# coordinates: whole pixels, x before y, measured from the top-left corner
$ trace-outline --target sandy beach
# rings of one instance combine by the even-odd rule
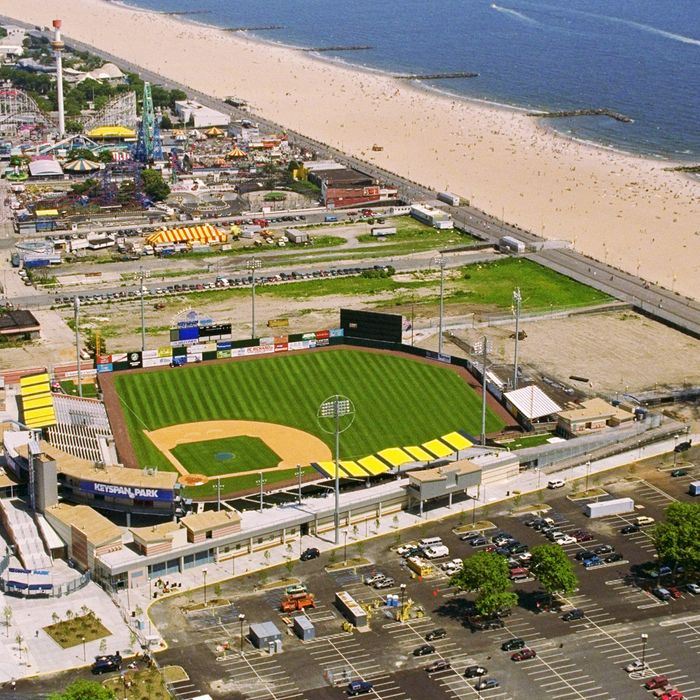
[[[85,42],[214,96],[235,95],[248,101],[257,113],[426,185],[456,192],[481,209],[545,236],[572,241],[576,249],[688,296],[700,297],[700,181],[665,170],[670,164],[590,146],[556,135],[520,112],[472,103],[412,87],[381,74],[359,71],[288,49],[152,13],[130,9],[99,0],[0,0],[0,14],[46,27],[59,16],[66,36]],[[380,144],[384,151],[372,152],[372,144]]]

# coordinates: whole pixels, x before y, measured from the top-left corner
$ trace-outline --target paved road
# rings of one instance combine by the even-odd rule
[[[536,262],[569,275],[617,298],[634,303],[639,310],[650,316],[700,338],[700,302],[676,294],[657,285],[645,285],[644,280],[571,250],[539,253],[532,257]],[[253,117],[266,130],[273,132],[286,132],[294,143],[325,158],[332,158],[397,187],[400,195],[405,201],[433,199],[437,193],[413,181],[343,152],[335,148],[304,135],[290,130],[272,121],[246,111],[234,108],[219,100],[90,45],[65,37],[68,45],[100,56],[140,75],[143,79],[166,86],[180,88],[203,104],[230,114],[236,119]],[[497,241],[502,235],[512,235],[528,243],[542,243],[545,239],[533,233],[503,223],[496,218],[472,207],[448,208],[458,221],[474,234],[489,241]]]

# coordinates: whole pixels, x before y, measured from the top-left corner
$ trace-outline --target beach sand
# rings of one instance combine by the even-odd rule
[[[127,8],[99,0],[0,0],[0,14],[48,27],[55,16],[63,19],[63,33],[214,96],[234,95],[248,101],[254,111],[281,124],[431,187],[453,191],[483,210],[549,238],[571,240],[577,250],[688,296],[700,298],[700,182],[678,173],[666,172],[667,163],[597,148],[558,136],[521,112],[482,105],[416,88],[382,75],[316,59],[306,54],[165,16]],[[382,145],[383,152],[372,151],[372,144]]]

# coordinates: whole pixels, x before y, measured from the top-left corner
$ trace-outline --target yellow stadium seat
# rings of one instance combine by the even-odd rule
[[[433,440],[429,441],[422,444],[422,447],[427,450],[433,454],[437,457],[445,457],[451,454],[456,450],[450,448],[438,439]]]
[[[381,461],[375,455],[371,455],[364,458],[357,460],[358,464],[361,466],[373,476],[379,475],[388,471],[389,467]]]
[[[376,453],[382,458],[394,467],[398,467],[405,463],[414,461],[412,457],[401,449],[397,447],[387,448]]]
[[[369,475],[360,465],[353,461],[341,461],[340,464],[341,468],[350,476],[356,478],[365,478]]]
[[[416,446],[408,446],[403,448],[403,450],[412,456],[415,460],[424,462],[433,460],[433,456],[420,447]]]

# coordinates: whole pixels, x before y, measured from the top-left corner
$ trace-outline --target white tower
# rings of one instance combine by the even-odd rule
[[[57,95],[59,122],[59,137],[63,137],[65,133],[65,117],[64,112],[63,89],[62,58],[62,52],[65,46],[61,36],[60,28],[62,23],[60,19],[53,20],[54,36],[51,45],[55,52],[56,60],[56,73]]]

